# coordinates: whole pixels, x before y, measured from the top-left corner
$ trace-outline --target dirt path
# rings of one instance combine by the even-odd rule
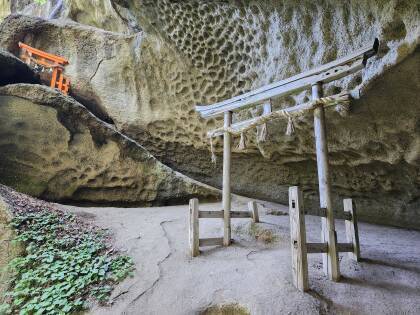
[[[260,206],[261,222],[256,230],[271,229],[275,234],[275,241],[270,244],[255,240],[249,219],[236,219],[233,223],[233,237],[236,243],[228,248],[206,248],[199,257],[191,259],[188,254],[188,206],[126,209],[118,208],[87,208],[65,207],[91,220],[102,227],[110,228],[115,236],[115,247],[124,250],[134,258],[137,268],[135,277],[123,282],[113,293],[113,306],[108,308],[94,308],[92,314],[196,314],[218,304],[240,304],[253,314],[420,314],[420,232],[365,224],[359,225],[362,256],[364,260],[358,264],[352,263],[345,254],[340,258],[343,277],[341,283],[331,283],[322,273],[321,256],[309,255],[310,292],[305,294],[298,292],[291,283],[291,274],[289,240],[289,216],[266,215],[267,211],[274,209],[288,211],[285,207],[265,202],[265,207]],[[222,236],[222,222],[217,220],[202,220],[201,236]],[[308,241],[319,241],[320,229],[319,218],[307,216]],[[344,223],[338,220],[337,225],[339,241],[344,241]],[[241,210],[246,208],[246,198],[237,198],[234,209]],[[215,204],[206,204],[201,208],[214,211],[219,206]]]

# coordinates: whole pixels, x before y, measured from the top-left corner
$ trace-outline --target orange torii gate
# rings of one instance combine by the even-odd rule
[[[19,41],[19,46],[21,49],[21,53],[20,58],[27,64],[37,70],[41,67],[41,72],[44,72],[46,68],[51,73],[51,77],[50,88],[58,88],[62,93],[67,95],[70,87],[70,80],[63,75],[64,67],[65,65],[69,64],[68,60],[62,57],[47,53],[20,42]]]

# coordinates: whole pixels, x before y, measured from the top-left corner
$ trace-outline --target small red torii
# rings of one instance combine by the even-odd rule
[[[70,80],[63,75],[64,67],[65,65],[69,64],[68,60],[62,57],[47,53],[43,51],[34,48],[19,41],[19,46],[21,49],[21,53],[20,58],[27,64],[37,70],[40,65],[42,73],[47,68],[51,74],[52,72],[50,87],[53,88],[58,88],[63,94],[67,95],[70,87]]]

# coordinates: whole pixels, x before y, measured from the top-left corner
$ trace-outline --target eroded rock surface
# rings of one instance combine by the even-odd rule
[[[418,67],[419,10],[416,1],[353,1],[349,3],[296,1],[238,1],[214,2],[192,1],[144,1],[135,1],[105,1],[117,24],[123,21],[130,29],[130,33],[112,33],[61,20],[47,21],[30,17],[10,16],[1,25],[0,46],[17,53],[16,41],[21,40],[47,51],[65,56],[71,61],[65,72],[72,78],[72,95],[105,121],[115,124],[116,128],[135,139],[168,166],[201,181],[217,186],[221,185],[221,165],[214,166],[211,161],[206,131],[221,125],[220,120],[203,121],[194,111],[194,105],[212,103],[306,70],[345,55],[379,37],[381,44],[379,55],[369,63],[363,72],[327,86],[325,94],[333,94],[343,89],[359,87],[365,92],[362,100],[353,104],[352,113],[345,119],[333,111],[328,113],[328,125],[336,209],[342,211],[340,197],[353,196],[358,204],[361,219],[377,222],[419,227],[419,114],[417,103],[419,86]],[[286,202],[288,185],[303,185],[309,211],[317,211],[317,183],[311,117],[307,116],[296,122],[297,133],[292,137],[285,137],[286,121],[277,121],[269,124],[269,140],[264,143],[256,143],[254,134],[248,134],[247,151],[235,151],[233,165],[234,191],[249,196]],[[79,22],[101,27],[101,23],[93,24],[89,15],[109,16],[100,9],[90,10],[91,0],[85,3],[67,0],[59,16]],[[294,105],[308,99],[308,92],[274,101],[274,108]],[[83,14],[67,14],[65,10],[78,5],[87,9]],[[238,117],[248,117],[258,114],[259,109],[241,113]],[[121,32],[117,27],[106,29]],[[215,146],[220,153],[220,142]]]
[[[7,267],[10,261],[19,255],[22,250],[21,244],[12,241],[15,236],[14,231],[10,228],[9,224],[13,217],[12,213],[10,210],[9,206],[2,196],[1,191],[2,188],[0,184],[0,272],[0,305],[4,300],[4,295],[9,287],[10,271]]]
[[[82,202],[140,204],[162,204],[184,202],[194,195],[204,198],[214,198],[218,195],[217,191],[202,185],[170,169],[159,162],[137,143],[116,131],[112,126],[108,125],[94,116],[84,107],[71,98],[44,86],[36,85],[17,84],[0,88],[0,171],[3,183],[16,188],[20,191],[49,200],[66,200],[74,202]]]
[[[0,303],[3,302],[4,294],[8,288],[6,284],[9,276],[4,270],[7,265],[11,259],[11,254],[9,249],[10,241],[13,235],[11,229],[7,226],[11,218],[10,214],[2,200],[0,200],[0,268],[3,270],[0,274]]]

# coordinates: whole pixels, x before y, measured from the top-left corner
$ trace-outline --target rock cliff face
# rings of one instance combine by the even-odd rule
[[[23,250],[20,244],[12,242],[15,236],[15,234],[9,226],[10,222],[13,217],[8,204],[0,194],[0,271],[0,303],[4,303],[4,295],[7,291],[9,287],[10,276],[10,272],[7,267],[8,263],[14,258],[19,256],[20,252]]]
[[[207,131],[222,124],[216,119],[205,121],[194,112],[194,105],[213,103],[298,73],[347,54],[379,37],[381,45],[379,54],[362,73],[327,86],[325,94],[336,93],[342,89],[360,87],[364,93],[362,100],[352,104],[350,115],[344,119],[336,111],[327,112],[333,183],[337,210],[342,210],[340,198],[350,196],[356,199],[363,220],[416,227],[420,226],[419,115],[418,96],[419,84],[418,64],[419,4],[414,1],[354,1],[347,3],[326,0],[315,3],[311,1],[213,1],[104,1],[98,6],[94,0],[85,1],[67,0],[59,11],[59,20],[47,21],[31,17],[9,16],[1,25],[0,46],[17,54],[17,41],[21,40],[45,50],[66,56],[71,63],[65,70],[73,81],[72,94],[101,119],[114,124],[117,129],[135,139],[166,165],[203,182],[218,186],[221,182],[221,164],[214,166],[210,161]],[[317,181],[311,117],[307,116],[297,122],[295,136],[284,136],[286,122],[279,120],[269,124],[269,140],[264,143],[256,143],[254,134],[248,134],[247,150],[235,152],[233,164],[234,191],[245,195],[287,202],[287,186],[299,184],[304,188],[308,210],[317,211]],[[307,92],[274,101],[274,109],[294,105],[310,98]],[[39,16],[49,16],[57,2],[48,2],[41,11],[22,4],[17,10]],[[240,113],[235,119],[253,116],[260,112],[259,108]],[[65,19],[105,29],[111,32],[67,21]],[[220,141],[216,147],[220,153]]]
[[[173,171],[159,162],[137,143],[123,135],[91,114],[81,105],[72,99],[41,85],[16,84],[0,88],[0,171],[3,183],[17,188],[21,191],[44,199],[61,201],[149,205],[185,202],[194,195],[204,198],[217,198],[217,191],[195,182],[184,176]]]

